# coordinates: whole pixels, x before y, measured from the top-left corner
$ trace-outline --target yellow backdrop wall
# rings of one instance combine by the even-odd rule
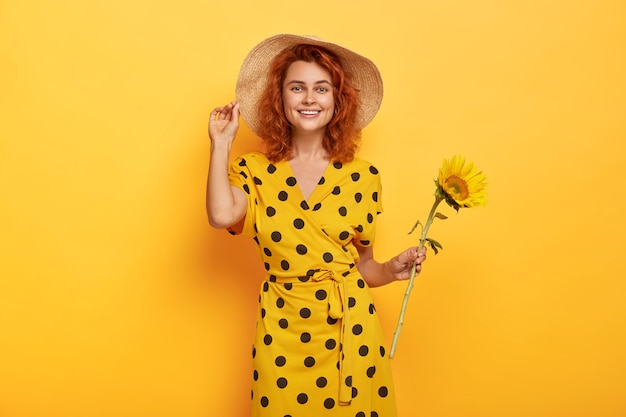
[[[428,1],[423,0],[295,3],[277,0],[232,2],[140,0],[81,1],[3,0],[0,4],[0,411],[2,417],[155,417],[246,416],[249,409],[250,352],[258,288],[263,272],[252,242],[209,228],[204,209],[204,191],[209,151],[206,123],[210,109],[233,99],[238,67],[250,48],[263,38],[281,32],[311,34],[341,43],[375,60],[385,80],[385,100],[377,118],[364,132],[361,156],[374,162],[383,174],[385,214],[380,219],[376,256],[383,261],[417,240],[406,232],[430,209],[435,175],[442,159],[459,153],[474,161],[489,177],[489,205],[455,214],[442,208],[451,218],[433,225],[432,234],[446,249],[436,257],[432,252],[412,296],[394,366],[400,416],[455,417],[622,417],[626,415],[626,316],[624,182],[626,130],[626,3],[620,0]],[[395,326],[405,284],[373,290],[388,343]],[[244,125],[232,155],[259,148],[258,142]]]

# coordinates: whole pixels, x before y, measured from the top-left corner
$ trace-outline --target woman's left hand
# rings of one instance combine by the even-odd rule
[[[408,249],[386,262],[385,266],[388,270],[395,278],[397,280],[406,280],[410,278],[412,267],[415,262],[416,265],[416,275],[419,274],[422,268],[422,264],[426,258],[426,248],[423,248],[418,251],[417,247],[413,247]]]

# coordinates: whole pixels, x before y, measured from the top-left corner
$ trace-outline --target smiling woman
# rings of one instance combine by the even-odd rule
[[[425,258],[425,252],[412,247],[383,264],[374,260],[373,251],[377,215],[382,212],[380,174],[373,164],[354,157],[361,129],[376,115],[382,96],[382,83],[377,69],[369,60],[333,44],[305,37],[279,35],[263,42],[246,58],[239,77],[237,101],[213,110],[209,124],[211,155],[207,193],[207,209],[211,225],[253,238],[267,272],[261,288],[253,350],[252,415],[259,417],[300,417],[314,415],[345,417],[378,415],[392,417],[397,415],[390,365],[375,307],[369,288],[408,278],[413,264],[419,269]],[[237,131],[240,107],[246,123],[266,142],[266,153],[252,152],[237,158],[228,171],[229,152]],[[261,59],[258,52],[264,48],[273,51]],[[252,61],[263,61],[264,65],[249,66]],[[356,77],[344,69],[351,66]]]

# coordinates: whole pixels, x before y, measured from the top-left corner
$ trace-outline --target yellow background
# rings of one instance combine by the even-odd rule
[[[238,68],[249,49],[265,37],[282,32],[318,35],[360,52],[377,62],[385,82],[385,98],[377,119],[364,131],[361,156],[374,162],[383,174],[385,214],[380,218],[376,257],[382,262],[417,240],[406,234],[416,219],[425,217],[432,203],[433,181],[443,158],[460,154],[475,162],[489,177],[489,206],[456,213],[443,206],[450,219],[436,223],[430,231],[446,248],[436,257],[432,252],[413,292],[394,365],[399,410],[402,417],[621,417],[626,416],[625,186],[626,96],[626,3],[622,0],[333,1],[301,2],[284,1],[2,0],[0,8],[0,417],[155,417],[246,416],[249,409],[250,352],[258,290],[263,271],[251,241],[209,228],[204,209],[204,191],[209,152],[206,122],[210,110],[233,99]],[[405,285],[397,284],[373,290],[388,344],[391,340]],[[257,140],[244,125],[232,155],[259,148]]]

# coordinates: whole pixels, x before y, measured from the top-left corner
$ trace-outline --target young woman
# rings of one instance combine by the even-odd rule
[[[214,109],[209,122],[211,152],[207,191],[207,208],[210,225],[254,238],[267,272],[261,287],[256,333],[253,348],[252,416],[283,417],[341,416],[349,417],[397,416],[389,361],[369,288],[409,278],[411,266],[416,263],[419,272],[426,253],[411,247],[383,264],[376,262],[373,253],[376,217],[382,212],[380,174],[369,162],[354,157],[361,130],[373,119],[382,101],[382,82],[378,70],[370,60],[340,46],[314,38],[294,35],[276,35],[260,43],[249,54],[241,68],[236,91],[237,101]],[[265,153],[252,152],[239,157],[229,166],[230,149],[238,128],[240,110],[246,124],[265,142]]]

